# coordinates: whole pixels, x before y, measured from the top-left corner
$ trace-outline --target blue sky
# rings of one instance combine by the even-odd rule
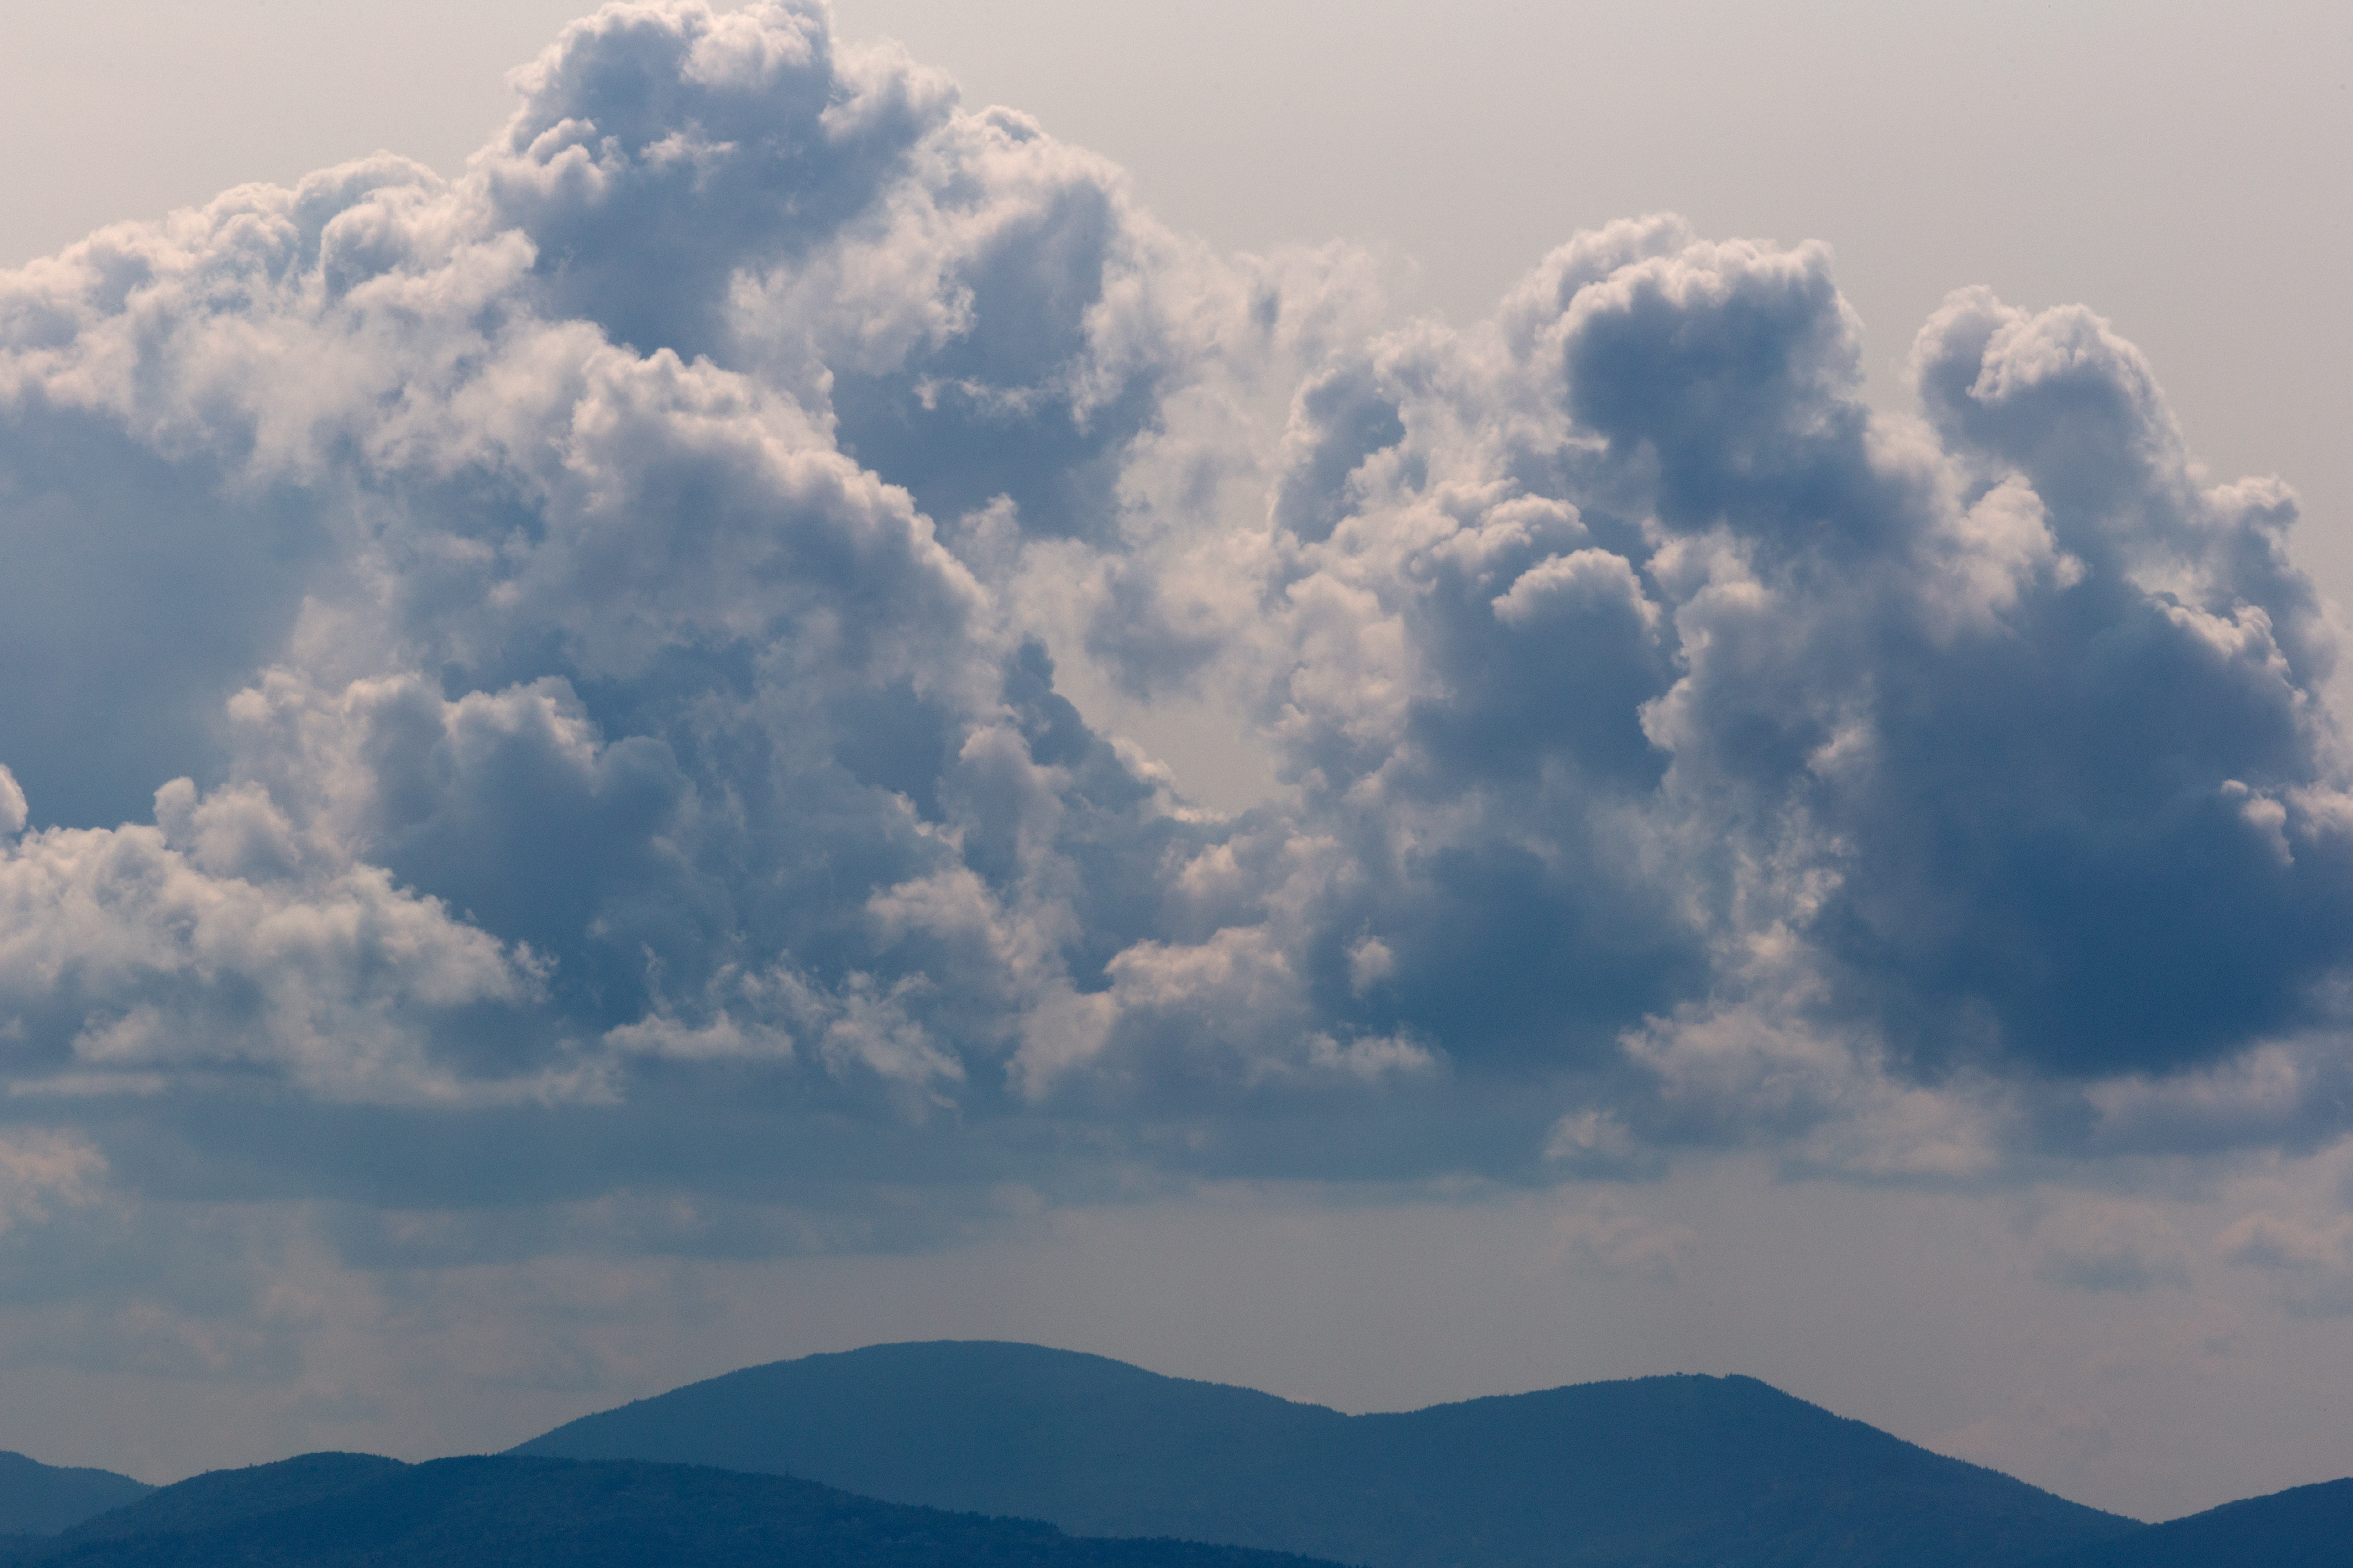
[[[2353,779],[2335,711],[2342,455],[2322,450],[2345,309],[2315,282],[2344,198],[2309,177],[2346,100],[2314,63],[2343,9],[2284,6],[2233,29],[2160,11],[2130,31],[1992,10],[1947,39],[1823,7],[1826,47],[1698,9],[1568,24],[1478,10],[1424,51],[1420,15],[1161,17],[686,4],[617,7],[568,30],[522,7],[467,34],[344,21],[123,8],[47,32],[59,159],[26,162],[22,270],[0,277],[0,1350],[20,1393],[0,1442],[151,1477],[330,1445],[418,1454],[503,1445],[571,1414],[739,1363],[903,1333],[1035,1338],[1362,1409],[1649,1371],[1734,1369],[2088,1500],[2155,1518],[2353,1468],[2336,1374],[2353,1304],[2344,958],[2353,922]],[[140,85],[169,47],[269,64],[269,97]],[[2189,156],[2211,122],[2248,155]]]

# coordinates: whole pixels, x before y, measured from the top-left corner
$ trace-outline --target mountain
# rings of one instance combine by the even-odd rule
[[[13,1451],[0,1451],[0,1535],[51,1535],[91,1516],[135,1500],[155,1489],[127,1476],[96,1468],[47,1466]]]
[[[2353,1560],[2353,1478],[2230,1503],[2202,1513],[2146,1528],[2123,1538],[2074,1550],[2038,1563],[2034,1568],[2343,1568]]]
[[[343,1453],[316,1453],[267,1465],[232,1470],[208,1472],[168,1487],[152,1489],[136,1501],[89,1520],[0,1562],[27,1563],[67,1554],[94,1543],[121,1541],[134,1537],[197,1535],[249,1519],[306,1506],[366,1488],[407,1469],[400,1461],[375,1456]]]
[[[573,1422],[518,1447],[514,1454],[676,1462],[799,1476],[897,1502],[1040,1518],[1080,1534],[1167,1536],[1284,1551],[1384,1568],[2009,1568],[2144,1528],[1846,1420],[1745,1377],[1664,1376],[1470,1401],[1406,1414],[1352,1416],[1240,1388],[1165,1377],[1104,1358],[1011,1343],[951,1342],[881,1346],[747,1369]]]
[[[801,1480],[683,1466],[501,1457],[450,1458],[413,1466],[368,1456],[323,1453],[241,1470],[213,1472],[165,1489],[5,1561],[58,1568],[1335,1568],[1274,1554],[1180,1542],[1076,1539],[1036,1521],[997,1519],[879,1502]]]

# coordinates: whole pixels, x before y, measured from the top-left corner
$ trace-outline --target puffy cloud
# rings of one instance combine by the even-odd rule
[[[377,1147],[471,1146],[479,1201],[593,1203],[612,1191],[790,1184],[847,1214],[892,1183],[1095,1182],[1139,1170],[1535,1181],[1651,1173],[1679,1146],[1757,1143],[1796,1167],[1873,1181],[1989,1182],[2024,1158],[2323,1142],[2341,1131],[2343,938],[2353,927],[2353,795],[2323,702],[2335,633],[2285,545],[2295,502],[2275,480],[2213,484],[2192,461],[2146,362],[2094,315],[1955,294],[1917,339],[1918,416],[1875,414],[1859,399],[1858,332],[1823,247],[1710,241],[1658,216],[1571,239],[1470,330],[1392,320],[1373,266],[1344,248],[1224,258],[1155,225],[1112,166],[887,49],[841,44],[820,5],[608,5],[521,73],[515,117],[454,180],[387,155],[111,230],[0,280],[0,1045],[15,1090],[148,1129],[231,1187],[371,1182],[396,1207],[450,1177],[325,1135],[230,1150],[257,1105],[293,1120],[370,1115]],[[1604,1215],[1562,1244],[1596,1266],[1672,1273],[1686,1244]],[[2048,1239],[2052,1279],[2147,1282],[2169,1266],[2092,1234]],[[1185,733],[1277,781],[1246,811],[1186,797],[1219,764]],[[566,1152],[574,1126],[617,1131],[602,1163]],[[121,1184],[160,1169],[103,1148]]]
[[[258,789],[231,789],[203,799],[185,778],[157,792],[163,828],[55,829],[26,835],[0,852],[0,1022],[12,1091],[53,1094],[156,1093],[207,1078],[259,1069],[323,1098],[432,1101],[578,1092],[581,1069],[544,1068],[528,1078],[474,1082],[438,1058],[437,1045],[515,1026],[503,1014],[535,1000],[541,983],[533,953],[452,919],[439,901],[397,887],[384,868],[358,862],[297,875],[290,826]]]

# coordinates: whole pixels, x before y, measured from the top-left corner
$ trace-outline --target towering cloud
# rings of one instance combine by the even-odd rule
[[[1826,250],[1706,240],[1662,217],[1574,238],[1472,329],[1395,321],[1351,252],[1222,258],[1154,224],[1110,166],[888,50],[846,47],[813,0],[730,12],[672,0],[607,6],[525,71],[516,116],[454,181],[387,155],[96,236],[0,283],[0,1068],[76,1195],[97,1180],[432,1203],[533,1204],[634,1188],[774,1196],[849,1213],[889,1184],[1084,1184],[1134,1170],[1376,1177],[1626,1171],[1727,1142],[1858,1174],[1988,1175],[2024,1154],[2297,1142],[2341,1130],[2343,950],[2353,932],[2353,797],[2321,692],[2336,634],[2284,546],[2295,504],[2275,481],[2215,485],[2192,462],[2144,360],[2094,316],[1955,294],[1918,336],[1916,417],[1870,411]],[[1281,784],[1240,814],[1187,796],[1202,759],[1154,756],[1073,704],[1072,690],[1208,711]]]

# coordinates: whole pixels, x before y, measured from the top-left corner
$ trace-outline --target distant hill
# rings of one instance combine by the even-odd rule
[[[45,1465],[14,1451],[0,1451],[0,1535],[55,1533],[100,1512],[132,1502],[155,1489],[129,1477],[102,1469]]]
[[[388,1458],[348,1453],[314,1453],[276,1463],[237,1469],[207,1472],[169,1487],[152,1489],[135,1502],[88,1520],[68,1531],[0,1560],[10,1564],[61,1557],[98,1542],[116,1542],[137,1536],[172,1536],[197,1534],[289,1509],[310,1506],[367,1487],[406,1471],[409,1467]]]
[[[1101,1541],[1072,1538],[1040,1521],[988,1518],[879,1502],[802,1480],[681,1466],[501,1457],[454,1458],[411,1466],[367,1456],[327,1454],[195,1478],[84,1524],[12,1560],[49,1568],[1334,1568],[1270,1553],[1169,1541]]]
[[[2122,1539],[2078,1549],[2047,1560],[2034,1568],[2343,1568],[2353,1562],[2353,1478],[2237,1501],[2196,1515],[2144,1529]]]
[[[1745,1377],[1661,1376],[1356,1417],[1240,1388],[1169,1378],[1103,1358],[1018,1344],[953,1342],[882,1346],[748,1369],[579,1420],[518,1447],[515,1454],[690,1463],[802,1477],[894,1501],[1044,1519],[1079,1534],[1175,1537],[1292,1552],[1383,1568],[2010,1568],[2145,1528],[1841,1418]]]

